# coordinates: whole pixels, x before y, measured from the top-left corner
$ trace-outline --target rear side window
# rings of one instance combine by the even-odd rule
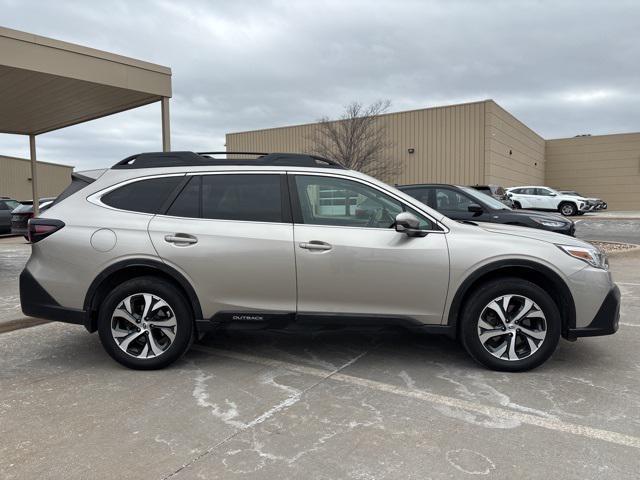
[[[214,219],[271,222],[283,222],[281,185],[280,174],[221,174],[219,175],[202,175],[202,218]]]
[[[167,215],[180,217],[246,221],[277,222],[283,222],[281,183],[280,175],[268,174],[218,174],[212,175],[193,176],[167,211]]]
[[[177,197],[166,213],[166,214],[170,216],[194,218],[201,218],[201,192],[202,176],[193,176]]]
[[[112,191],[101,197],[101,201],[106,205],[119,209],[137,212],[154,214],[157,213],[169,196],[183,179],[183,176],[169,176],[137,181],[127,184]]]
[[[435,207],[430,200],[430,194],[429,196],[430,189],[424,188],[412,188],[410,189],[403,189],[403,191],[416,199],[426,205],[428,205],[433,208]]]

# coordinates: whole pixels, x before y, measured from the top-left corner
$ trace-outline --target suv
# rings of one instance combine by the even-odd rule
[[[595,198],[591,197],[592,198],[585,197],[581,195],[575,191],[559,190],[559,193],[566,195],[571,195],[584,198],[587,200],[587,204],[593,207],[592,211],[593,210],[603,210],[607,209],[607,203],[603,201],[603,200],[599,198]]]
[[[502,186],[496,185],[474,185],[469,187],[481,192],[486,195],[491,197],[497,200],[507,206],[511,208],[513,207],[513,202],[508,196],[505,190]]]
[[[575,216],[592,210],[593,206],[589,205],[587,199],[576,195],[571,195],[563,194],[551,188],[542,186],[521,186],[507,189],[507,194],[513,202],[515,208],[533,209],[551,211],[558,211],[564,216]]]
[[[133,369],[159,369],[178,359],[201,333],[230,325],[253,328],[308,324],[337,326],[392,325],[459,338],[473,358],[490,368],[512,372],[536,367],[550,357],[560,338],[613,334],[618,328],[620,294],[611,277],[605,255],[590,244],[564,235],[508,225],[458,223],[387,184],[319,157],[299,154],[265,154],[245,160],[212,158],[213,153],[176,152],[137,154],[118,163],[89,184],[71,184],[67,193],[39,218],[29,221],[32,254],[20,278],[20,298],[24,314],[83,325],[90,333],[97,330],[104,348],[117,361]]]
[[[7,233],[11,233],[11,213],[13,209],[20,207],[21,203],[8,197],[0,197],[0,234]]]
[[[474,188],[444,184],[416,184],[396,187],[453,220],[480,222],[486,222],[515,225],[542,229],[573,236],[575,232],[575,223],[570,219],[564,218],[557,214],[527,210],[513,210],[494,198],[478,191]]]

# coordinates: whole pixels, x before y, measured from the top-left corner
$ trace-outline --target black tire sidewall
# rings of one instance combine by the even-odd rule
[[[502,371],[524,371],[532,369],[544,363],[554,352],[558,344],[561,332],[561,316],[555,303],[548,293],[538,286],[526,280],[515,278],[507,278],[498,280],[494,280],[479,287],[477,292],[464,303],[461,317],[460,334],[462,343],[470,355],[478,362],[491,369]],[[485,306],[498,297],[509,294],[523,295],[534,301],[542,310],[546,317],[547,329],[547,335],[541,347],[532,355],[524,359],[516,361],[501,360],[490,354],[481,343],[477,333],[477,321]]]
[[[172,284],[162,279],[153,277],[139,277],[125,282],[116,287],[109,293],[100,306],[98,320],[98,333],[103,347],[112,358],[121,364],[129,368],[143,370],[150,370],[164,368],[178,359],[187,351],[191,343],[194,332],[194,324],[193,315],[189,306],[181,292]],[[156,357],[147,359],[138,359],[122,351],[113,337],[111,331],[111,316],[114,310],[121,301],[128,296],[137,293],[149,293],[154,294],[166,301],[173,310],[176,318],[177,326],[175,339],[167,351]]]

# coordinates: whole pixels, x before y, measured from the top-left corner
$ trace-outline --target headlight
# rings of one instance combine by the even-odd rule
[[[608,269],[608,260],[606,254],[595,248],[588,248],[575,246],[561,245],[556,245],[562,250],[569,255],[585,262],[594,267],[602,269]]]
[[[568,224],[567,223],[562,221],[549,219],[542,219],[532,218],[533,221],[541,225],[554,228],[559,228],[564,226]]]

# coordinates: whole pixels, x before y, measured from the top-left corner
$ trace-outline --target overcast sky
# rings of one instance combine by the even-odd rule
[[[228,132],[312,122],[323,116],[337,117],[346,103],[356,100],[366,103],[389,98],[395,111],[492,98],[545,138],[572,136],[582,133],[600,134],[640,131],[640,1],[516,1],[504,0],[460,1],[320,1],[107,1],[62,1],[0,0],[0,25],[76,43],[172,67],[174,96],[171,101],[172,147],[176,150],[224,149],[224,134]],[[133,153],[160,150],[160,106],[156,104],[39,136],[39,159],[70,164],[82,169],[107,166]],[[27,137],[0,135],[0,153],[28,157]]]

